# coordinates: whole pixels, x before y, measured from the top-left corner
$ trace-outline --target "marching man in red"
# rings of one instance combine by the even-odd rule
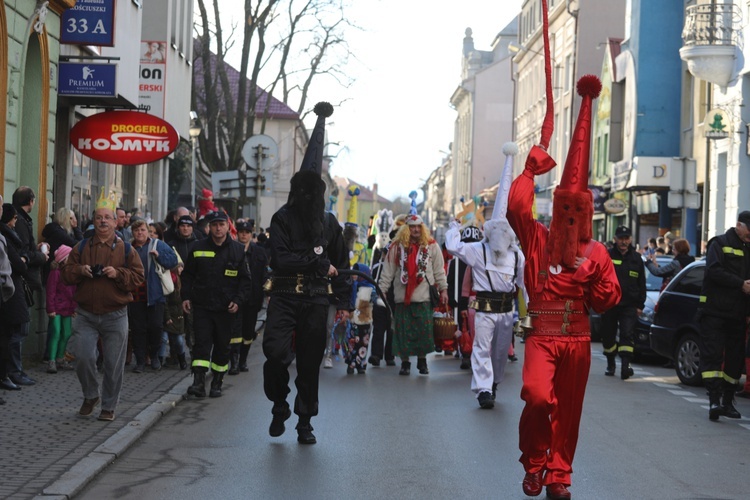
[[[526,474],[522,484],[525,495],[538,496],[545,484],[548,498],[559,499],[572,498],[567,488],[571,483],[572,463],[576,448],[583,402],[591,361],[589,309],[603,312],[619,303],[621,292],[611,259],[602,244],[592,240],[593,197],[588,188],[588,175],[592,100],[598,96],[602,85],[595,76],[587,75],[578,81],[578,92],[582,97],[582,105],[560,183],[554,193],[552,220],[550,230],[535,220],[532,213],[534,198],[534,177],[550,171],[556,164],[546,152],[552,128],[543,127],[541,144],[532,147],[522,173],[513,182],[509,197],[508,220],[519,239],[526,258],[525,281],[530,300],[527,312],[532,323],[527,329],[521,398],[526,402],[519,424],[521,458]],[[551,105],[548,105],[546,125],[551,125]]]

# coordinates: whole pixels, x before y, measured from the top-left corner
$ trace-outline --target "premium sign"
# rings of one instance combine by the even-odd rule
[[[150,163],[168,156],[179,145],[179,137],[176,131],[168,122],[146,113],[131,111],[111,111],[93,115],[78,122],[70,131],[70,143],[84,155],[95,160],[113,164],[134,165]]]
[[[100,64],[59,62],[58,95],[75,96],[108,97],[116,97],[116,72],[117,66],[113,64]]]
[[[64,44],[79,44],[112,47],[114,43],[114,30],[115,0],[77,0],[74,7],[65,10],[62,15],[60,34],[60,42]]]

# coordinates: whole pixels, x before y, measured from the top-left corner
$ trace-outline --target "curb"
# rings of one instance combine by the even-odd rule
[[[44,489],[41,495],[37,495],[34,499],[45,500],[59,499],[63,500],[72,498],[84,489],[87,484],[99,473],[121,455],[159,420],[183,400],[191,380],[190,372],[185,377],[170,388],[167,393],[139,413],[126,425],[67,471],[58,479]]]

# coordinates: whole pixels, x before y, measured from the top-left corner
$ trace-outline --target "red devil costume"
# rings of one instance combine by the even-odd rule
[[[587,75],[578,82],[578,91],[583,100],[561,181],[554,194],[553,219],[549,230],[533,218],[534,176],[543,174],[554,168],[555,162],[546,152],[552,130],[552,99],[546,1],[543,0],[545,55],[547,82],[547,110],[539,145],[532,147],[521,175],[514,180],[509,195],[508,220],[519,239],[526,258],[525,283],[530,298],[528,312],[531,323],[527,333],[521,398],[526,402],[519,424],[519,446],[522,453],[520,460],[526,472],[523,484],[524,493],[531,496],[540,494],[544,483],[549,498],[570,498],[569,486],[591,356],[588,310],[593,309],[602,312],[619,303],[621,292],[611,259],[603,245],[591,239],[593,207],[593,197],[587,187],[590,144],[591,101],[598,96],[602,85],[596,77]]]

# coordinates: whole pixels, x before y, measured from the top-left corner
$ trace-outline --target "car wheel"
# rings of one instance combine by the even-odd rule
[[[674,362],[677,375],[682,383],[691,386],[701,386],[700,361],[700,353],[699,340],[697,335],[693,333],[688,333],[680,338],[675,349]]]

